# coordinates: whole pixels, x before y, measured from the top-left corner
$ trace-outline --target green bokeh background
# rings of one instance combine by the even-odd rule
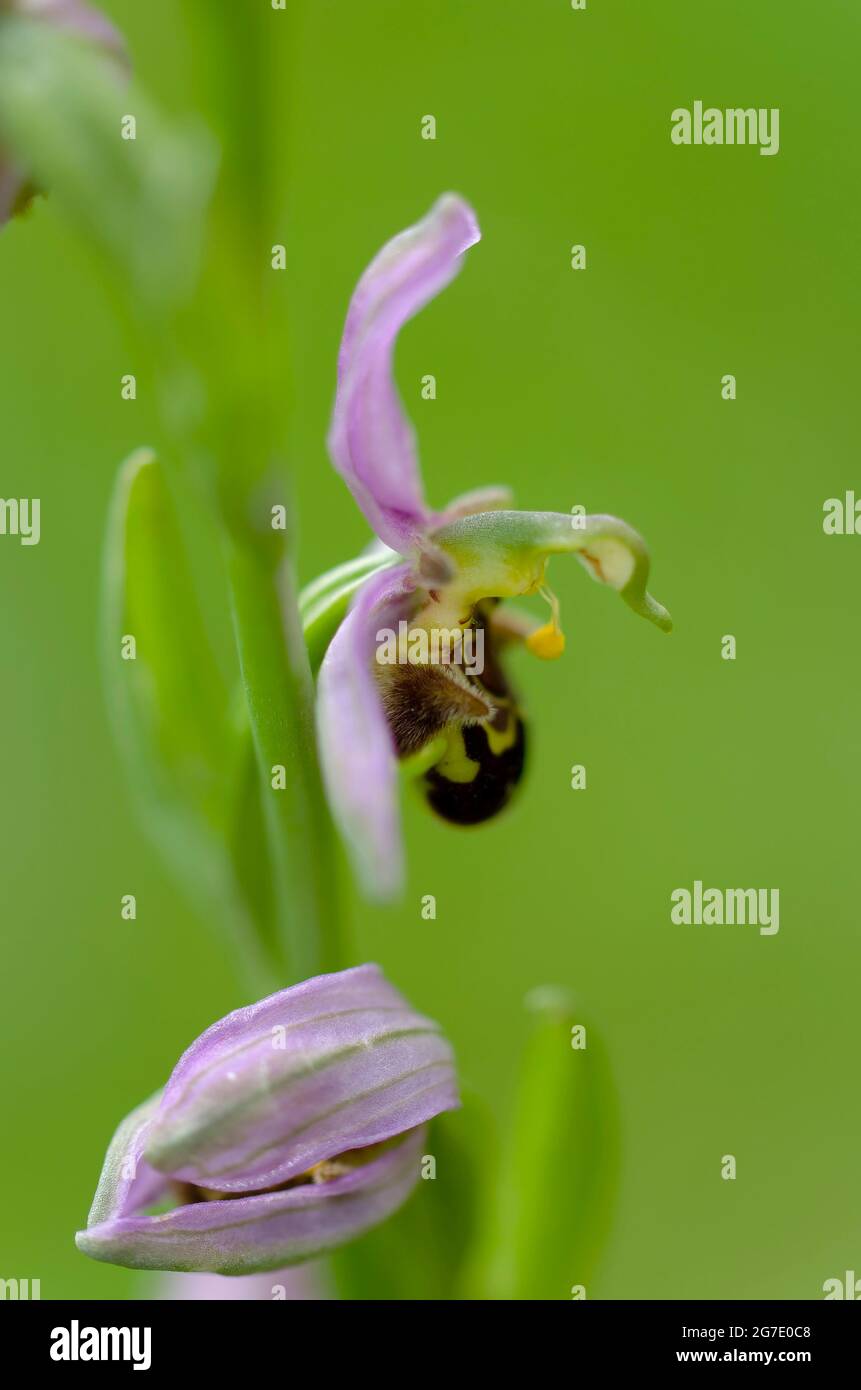
[[[358,551],[367,529],[325,455],[338,338],[352,284],[381,243],[452,187],[475,204],[485,234],[458,281],[402,334],[397,375],[420,436],[427,491],[435,505],[470,487],[507,481],[523,507],[612,511],[639,528],[653,548],[653,589],[677,620],[667,639],[568,563],[553,564],[569,645],[557,665],[517,661],[532,734],[531,778],[515,809],[485,830],[458,834],[407,802],[410,881],[401,906],[382,912],[355,905],[361,947],[454,1039],[463,1076],[505,1122],[527,1021],[525,992],[548,981],[569,987],[606,1039],[622,1099],[622,1186],[613,1230],[589,1298],[822,1298],[822,1281],[859,1267],[858,970],[858,538],[822,535],[822,501],[857,486],[859,151],[856,90],[861,14],[848,0],[592,0],[578,13],[564,0],[292,0],[271,28],[283,88],[273,144],[290,206],[283,225],[260,228],[261,246],[288,244],[293,341],[284,345],[285,411],[300,514],[302,579]],[[162,1080],[185,1044],[243,997],[228,955],[141,832],[107,724],[96,655],[100,552],[108,499],[119,460],[159,432],[151,401],[121,402],[118,380],[135,362],[96,261],[48,200],[0,236],[2,495],[42,498],[42,544],[0,539],[2,749],[3,1043],[2,1277],[41,1278],[43,1297],[133,1297],[137,1276],[83,1258],[74,1248],[113,1124]],[[203,106],[189,75],[197,37],[187,8],[175,0],[105,0],[129,39],[138,73],[172,112]],[[746,148],[677,148],[669,142],[670,110],[694,103],[781,108],[781,150],[773,159]],[[671,926],[670,892],[698,878],[710,885],[779,887],[781,932]],[[211,619],[231,659],[216,539],[203,511],[185,512]],[[137,894],[137,922],[120,920],[120,895]],[[571,764],[586,764],[588,790],[570,790]],[[588,269],[569,269],[573,242],[587,245]],[[721,1155],[737,1156],[738,1180],[720,1180]],[[438,399],[419,399],[423,374],[437,375]],[[419,138],[422,115],[436,115],[436,142]],[[424,893],[437,895],[437,921],[421,920]],[[721,400],[720,379],[737,376],[738,400]],[[721,637],[736,635],[737,661],[721,660]],[[564,1169],[534,1181],[565,1184]]]

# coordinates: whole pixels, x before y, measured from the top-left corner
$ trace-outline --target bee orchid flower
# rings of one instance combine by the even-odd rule
[[[396,895],[403,879],[398,764],[408,759],[432,809],[449,822],[477,825],[503,809],[520,780],[525,758],[524,722],[502,667],[505,647],[517,641],[541,658],[555,658],[564,650],[558,602],[546,584],[546,563],[555,554],[573,554],[596,580],[618,591],[629,607],[668,632],[670,615],[646,590],[650,560],[643,540],[627,523],[610,516],[514,511],[508,491],[493,488],[466,494],[436,513],[424,499],[413,432],[402,407],[393,376],[393,351],[400,327],[455,277],[466,250],[481,238],[474,212],[461,198],[446,194],[423,221],[389,241],[361,277],[348,311],[339,358],[337,390],[329,441],[331,458],[378,538],[367,554],[314,582],[301,597],[310,654],[324,650],[318,678],[317,719],[321,760],[331,806],[366,892],[377,899]],[[550,605],[550,621],[532,630],[518,615],[502,607],[502,600],[539,593]]]
[[[290,1266],[328,1252],[383,1221],[405,1201],[419,1179],[429,1119],[459,1105],[451,1048],[436,1024],[416,1013],[373,964],[306,980],[212,1024],[180,1058],[164,1090],[125,1119],[109,1147],[86,1229],[77,1234],[77,1247],[93,1258],[133,1268],[242,1275]]]

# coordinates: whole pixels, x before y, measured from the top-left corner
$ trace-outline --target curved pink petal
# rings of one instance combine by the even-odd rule
[[[78,1232],[77,1247],[91,1257],[131,1268],[240,1274],[275,1269],[319,1256],[358,1236],[384,1220],[402,1204],[417,1182],[428,1132],[422,1127],[363,1167],[319,1185],[311,1184],[242,1198],[196,1202],[157,1216],[121,1216]]]
[[[152,1166],[174,1178],[226,1193],[261,1191],[306,1173],[317,1164],[349,1150],[369,1148],[415,1128],[437,1114],[459,1106],[452,1049],[437,1025],[416,1012],[373,964],[369,964],[305,981],[224,1017],[200,1036],[177,1063],[145,1138],[144,1155]]]
[[[452,500],[435,520],[434,527],[441,527],[461,518],[489,511],[509,509],[513,506],[513,496],[510,488],[503,486],[492,485],[468,491]]]
[[[323,774],[333,815],[344,837],[361,884],[369,895],[380,900],[396,895],[401,885],[404,868],[399,815],[399,780],[395,747],[375,682],[372,663],[378,629],[397,626],[399,618],[405,616],[414,585],[409,566],[403,565],[376,575],[360,588],[351,608],[328,647],[320,669],[317,693],[317,726]]]
[[[400,401],[393,375],[393,349],[400,327],[452,280],[460,266],[462,254],[481,237],[474,213],[462,199],[450,194],[440,198],[426,218],[390,241],[365,271],[354,294],[347,317],[338,363],[338,384],[329,441],[332,459],[378,537],[402,554],[413,552],[433,518],[424,500],[413,431]]]

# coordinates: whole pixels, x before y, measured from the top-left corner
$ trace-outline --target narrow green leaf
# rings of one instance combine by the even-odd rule
[[[152,796],[160,804],[182,803],[204,823],[217,828],[225,814],[225,757],[229,724],[227,691],[203,626],[186,559],[179,526],[161,467],[152,452],[140,449],[122,467],[111,507],[105,573],[106,621],[104,658],[106,675],[121,736],[141,762],[140,773],[149,780]]]
[[[466,1284],[472,1297],[511,1300],[563,1300],[582,1295],[571,1291],[588,1287],[610,1225],[617,1187],[619,1158],[617,1097],[602,1039],[561,990],[538,990],[529,998],[537,1018],[522,1061],[512,1133],[503,1152],[495,1182],[489,1185],[482,1233]]]
[[[127,460],[120,472],[111,506],[105,549],[103,600],[103,670],[111,718],[146,825],[168,862],[200,901],[229,927],[248,955],[254,982],[272,984],[281,971],[267,963],[260,942],[266,942],[266,929],[255,925],[255,901],[242,893],[251,876],[237,865],[236,817],[250,814],[246,784],[249,747],[247,728],[236,728],[225,685],[203,625],[178,523],[161,467],[149,450],[141,450]],[[254,893],[264,893],[265,873],[257,864],[254,877]]]

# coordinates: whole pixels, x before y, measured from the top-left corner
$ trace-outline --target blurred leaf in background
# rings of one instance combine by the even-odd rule
[[[607,1237],[617,1197],[620,1158],[618,1100],[604,1045],[597,1030],[584,1019],[563,990],[547,987],[534,990],[527,1001],[536,1018],[523,1057],[507,1139],[492,1179],[484,1185],[485,1230],[474,1257],[469,1285],[473,1296],[497,1299],[555,1300],[586,1297]]]
[[[274,937],[261,941],[255,927],[271,928],[271,871],[267,858],[259,785],[245,716],[228,690],[212,649],[195,591],[174,506],[162,468],[151,452],[143,449],[129,458],[120,472],[108,525],[104,581],[103,669],[115,733],[126,759],[132,789],[141,806],[149,829],[192,899],[199,894],[216,920],[221,920],[235,934],[255,986],[275,985],[284,969]]]
[[[199,266],[203,217],[210,199],[215,171],[215,153],[210,139],[197,121],[182,129],[165,121],[139,87],[129,91],[121,66],[98,49],[41,21],[0,17],[0,120],[5,142],[40,185],[61,198],[97,245],[105,248],[139,302],[153,316],[190,293]]]

